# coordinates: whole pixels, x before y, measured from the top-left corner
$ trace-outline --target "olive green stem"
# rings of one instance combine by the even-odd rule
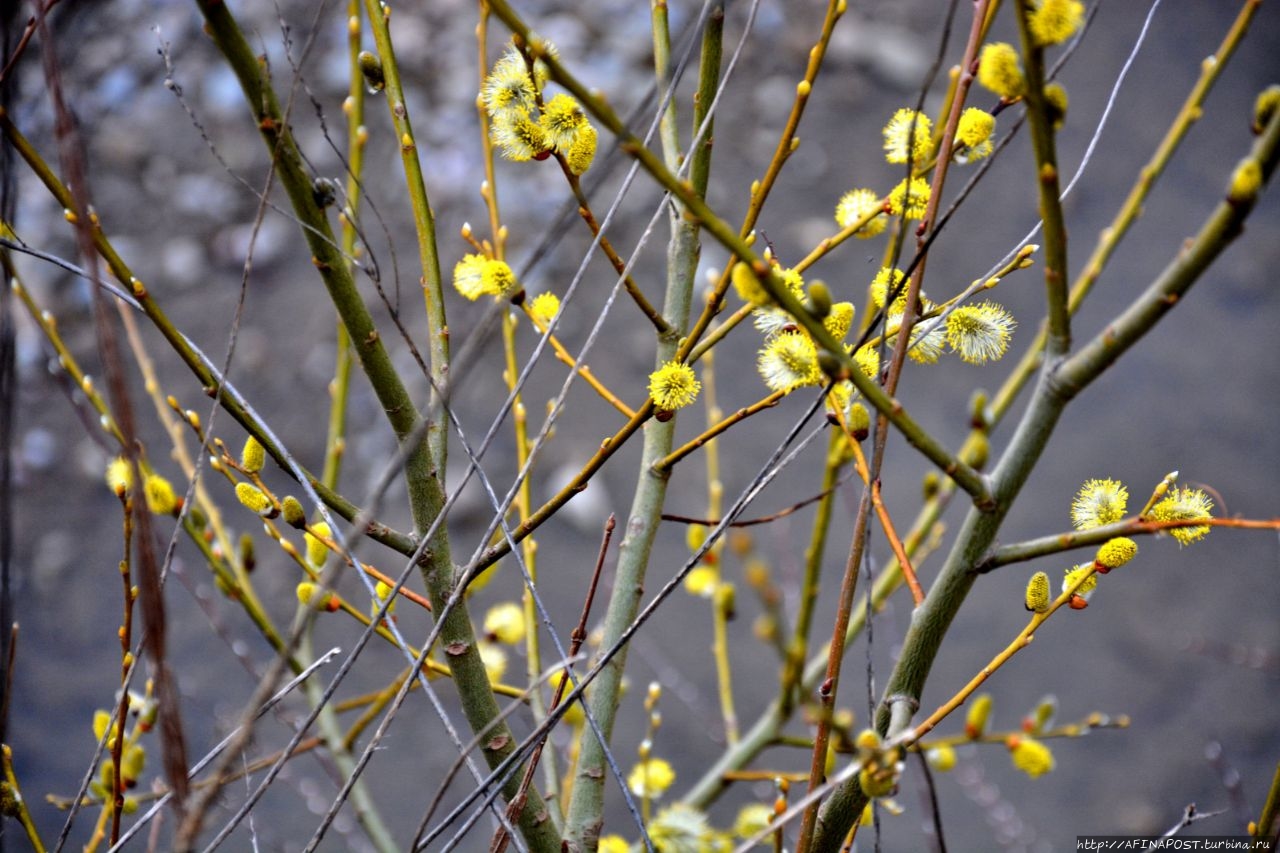
[[[374,848],[382,853],[391,853],[400,849],[378,811],[363,779],[358,779],[352,787],[350,796],[356,818]],[[338,721],[336,711],[330,703],[321,707],[317,720],[320,732],[328,750],[328,754],[344,777],[349,777],[355,771],[355,763]],[[303,686],[306,697],[313,707],[322,702],[323,686],[317,679],[307,679]],[[304,665],[310,665],[314,659],[310,631],[301,638],[296,657]]]
[[[789,717],[801,700],[800,692],[804,666],[808,653],[809,635],[818,598],[822,565],[836,497],[836,488],[842,468],[850,461],[845,449],[846,438],[842,430],[832,428],[830,432],[822,485],[823,496],[818,505],[804,556],[805,563],[793,633],[787,648],[777,701],[783,718]]]
[[[735,744],[739,738],[739,724],[734,699],[731,662],[729,656],[728,621],[734,617],[736,589],[722,580],[722,562],[725,540],[721,539],[712,545],[704,559],[714,564],[717,580],[711,599],[713,630],[713,656],[716,666],[717,687],[727,744]],[[707,514],[709,518],[719,518],[723,511],[723,484],[720,474],[720,442],[709,438],[704,444],[705,450],[707,489]],[[713,354],[709,354],[703,365],[701,373],[707,422],[714,423],[723,420],[723,413],[717,402],[715,362]],[[775,617],[780,617],[780,607],[774,607]]]
[[[529,684],[535,684],[541,676],[543,670],[540,633],[541,625],[532,590],[537,581],[537,543],[533,537],[528,537],[521,544],[523,561],[528,575],[528,583],[522,592],[522,607],[527,628],[525,636],[526,673]],[[513,393],[512,414],[517,460],[517,470],[525,470],[530,454],[526,409],[515,386],[518,371],[515,332],[516,323],[514,314],[507,310],[503,318],[503,340],[506,378],[509,392]],[[527,520],[532,509],[531,478],[524,477],[514,500],[521,523]],[[555,794],[559,786],[559,772],[554,752],[549,755],[543,769],[548,793]],[[530,690],[530,706],[535,722],[541,723],[545,718],[547,709],[541,689]]]
[[[1238,163],[1222,200],[1191,242],[1182,248],[1151,285],[1114,320],[1062,364],[1055,378],[1061,392],[1069,399],[1082,390],[1150,330],[1182,297],[1230,242],[1242,232],[1244,222],[1273,173],[1280,155],[1280,114],[1275,114],[1245,158]]]
[[[437,246],[435,223],[426,189],[415,136],[410,119],[389,29],[391,7],[376,0],[365,0],[365,8],[378,51],[385,86],[384,94],[400,151],[416,231],[422,275],[421,282],[426,309],[429,357],[432,383],[438,393],[448,386],[449,334],[445,313],[442,281]],[[438,476],[443,477],[447,455],[447,424],[442,411],[434,405],[427,430],[427,441]]]
[[[703,810],[726,789],[734,773],[741,770],[766,748],[778,742],[783,727],[790,718],[796,707],[784,708],[780,697],[774,699],[742,736],[738,744],[723,751],[712,766],[705,771],[683,797],[682,802]],[[905,551],[919,564],[922,550],[938,531],[938,521],[953,489],[941,491],[926,501],[904,541]],[[892,559],[880,573],[873,584],[871,596],[873,612],[880,611],[890,596],[902,586],[903,576],[897,561]],[[826,671],[827,647],[825,643],[823,648],[812,657],[804,667],[798,690],[801,695],[813,690]],[[852,615],[844,641],[847,647],[865,627],[866,610],[859,607]],[[812,749],[812,742],[806,742],[805,749]]]
[[[654,464],[672,452],[675,417],[664,422],[655,421],[646,429],[637,484],[619,553],[614,584],[605,619],[601,648],[612,649],[631,625],[639,609],[650,552],[661,518],[670,471],[654,470]],[[571,793],[563,837],[569,850],[587,851],[596,849],[603,819],[607,747],[616,719],[627,652],[623,646],[597,677],[589,697],[589,709],[598,724],[601,740],[591,729],[584,729],[579,741],[580,754]],[[687,206],[679,202],[672,212],[667,261],[667,283],[663,314],[674,334],[687,327],[701,246],[699,220],[683,215]],[[694,128],[702,127],[719,80],[719,60],[723,26],[723,3],[714,5],[703,33],[701,65],[694,114]],[[669,333],[658,338],[655,367],[677,357],[678,337]],[[706,162],[690,171],[700,176],[701,185],[687,184],[691,197],[702,200],[708,169]],[[691,159],[709,161],[711,149],[706,143],[693,152]],[[703,138],[709,143],[711,136],[709,127]]]
[[[1069,310],[1073,314],[1090,290],[1122,239],[1141,214],[1146,198],[1190,129],[1200,119],[1205,99],[1247,30],[1248,26],[1260,3],[1246,1],[1216,52],[1201,62],[1200,75],[1176,116],[1150,159],[1139,172],[1138,177],[1112,223],[1103,230],[1093,251],[1073,284],[1069,299]]]
[[[348,93],[343,109],[347,124],[347,176],[345,198],[346,202],[341,219],[341,238],[342,252],[351,270],[356,250],[357,227],[367,132],[364,126],[365,87],[358,57],[361,49],[361,0],[349,0],[347,5],[348,25]],[[353,361],[350,338],[344,324],[339,320],[336,324],[334,377],[329,387],[330,407],[326,438],[324,462],[321,479],[326,486],[336,489],[345,450],[346,417]]]
[[[1032,146],[1037,168],[1040,216],[1043,223],[1048,336],[1044,352],[1052,359],[1069,351],[1071,342],[1070,314],[1068,304],[1067,232],[1060,198],[1061,194],[1054,128],[1044,90],[1045,80],[1044,47],[1037,43],[1029,28],[1027,4],[1020,2],[1013,4],[1021,40],[1026,79],[1024,101],[1031,130]]]
[[[1278,762],[1274,776],[1258,819],[1252,833],[1253,837],[1261,839],[1274,839],[1276,832],[1276,825],[1277,817],[1280,813],[1280,762]]]

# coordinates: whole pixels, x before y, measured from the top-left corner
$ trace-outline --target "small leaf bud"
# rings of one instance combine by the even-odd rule
[[[1232,204],[1242,204],[1251,203],[1256,200],[1258,192],[1262,185],[1262,170],[1258,161],[1251,157],[1246,157],[1240,161],[1232,175],[1227,197],[1228,201]]]
[[[361,51],[357,57],[360,68],[369,92],[375,94],[381,92],[385,87],[385,77],[380,59],[374,54],[368,51]]]
[[[954,748],[948,745],[944,745],[927,750],[925,754],[926,759],[933,770],[939,772],[948,772],[954,768],[957,760]]]
[[[924,476],[922,485],[923,499],[930,500],[936,496],[940,488],[941,482],[939,476],[936,471],[929,471]]]
[[[121,777],[125,787],[130,788],[135,786],[144,769],[146,756],[145,750],[140,744],[133,744],[125,749],[121,759]]]
[[[298,584],[296,588],[296,595],[300,603],[318,610],[325,610],[329,612],[335,612],[340,606],[337,598],[330,592],[322,592],[320,586],[314,583],[305,581]]]
[[[730,582],[722,582],[716,588],[714,595],[714,604],[723,615],[726,620],[733,620],[736,615],[736,586]]]
[[[106,734],[111,722],[111,713],[106,710],[100,709],[95,712],[93,720],[93,733],[96,741],[102,741]]]
[[[703,526],[699,524],[689,524],[686,529],[686,544],[691,552],[696,552],[705,544],[707,537],[707,529]]]
[[[971,397],[969,405],[970,415],[970,426],[975,429],[985,429],[989,424],[987,409],[988,400],[987,391],[978,388]]]
[[[897,774],[889,767],[876,767],[864,766],[859,772],[858,780],[861,788],[868,797],[875,798],[885,797],[893,793],[897,784]]]
[[[832,307],[832,300],[830,292],[825,283],[817,280],[808,285],[808,309],[810,314],[817,319],[822,320],[830,314]]]
[[[974,468],[979,470],[985,466],[989,457],[989,441],[985,432],[977,432],[972,434],[961,455],[962,461]]]
[[[1023,724],[1024,730],[1032,734],[1039,734],[1052,724],[1058,708],[1058,702],[1056,696],[1050,694],[1043,697]]]
[[[744,301],[757,306],[762,306],[772,303],[772,298],[761,284],[757,275],[750,265],[739,261],[733,267],[731,271],[731,280],[734,288],[739,297]]]
[[[318,208],[324,209],[334,204],[338,196],[338,189],[336,183],[330,178],[318,176],[312,179],[312,198]]]
[[[125,457],[117,457],[108,464],[106,471],[106,481],[108,485],[117,496],[123,499],[133,486],[133,466]]]
[[[243,567],[246,572],[252,572],[256,565],[256,559],[254,539],[251,534],[246,532],[241,535],[238,545],[240,560]]]
[[[487,611],[484,621],[484,630],[490,641],[514,645],[524,639],[526,632],[525,614],[521,606],[513,602],[504,602],[493,606]]]
[[[1047,113],[1055,131],[1062,128],[1067,114],[1069,100],[1066,90],[1060,83],[1054,82],[1045,85],[1044,92]]]
[[[372,612],[376,613],[391,594],[392,587],[384,582],[380,581],[375,585],[375,600],[372,604]],[[397,603],[394,599],[386,608],[386,614],[390,615],[394,613]]]
[[[284,498],[282,502],[282,508],[283,518],[286,523],[296,529],[304,529],[306,525],[306,517],[305,510],[300,502],[296,497],[289,495]]]
[[[1255,134],[1261,134],[1274,115],[1280,107],[1280,85],[1273,84],[1259,94],[1255,102],[1252,130]]]

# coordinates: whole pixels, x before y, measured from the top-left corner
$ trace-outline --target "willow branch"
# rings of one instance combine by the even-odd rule
[[[441,275],[436,238],[435,224],[418,155],[417,142],[411,123],[389,30],[391,7],[375,0],[365,0],[366,12],[379,54],[385,86],[384,94],[400,151],[417,237],[422,274],[421,283],[426,309],[432,385],[439,390],[447,387],[449,359],[449,333],[445,315]],[[426,431],[432,462],[442,477],[447,456],[447,424],[443,417],[433,411],[432,422]]]
[[[1166,521],[1151,521],[1135,517],[1115,523],[1086,530],[1075,530],[1037,538],[996,548],[974,566],[974,573],[986,573],[1004,566],[1081,548],[1098,546],[1115,537],[1158,534],[1176,528],[1209,526],[1241,529],[1280,530],[1280,519],[1246,519],[1226,518],[1182,519]]]
[[[1068,352],[1071,343],[1070,316],[1067,305],[1067,235],[1060,197],[1060,184],[1053,125],[1044,91],[1045,79],[1044,48],[1035,41],[1028,24],[1028,8],[1023,2],[1012,3],[1015,9],[1026,72],[1025,101],[1037,171],[1039,196],[1039,212],[1044,225],[1045,269],[1048,335],[1045,351],[1051,359]]]

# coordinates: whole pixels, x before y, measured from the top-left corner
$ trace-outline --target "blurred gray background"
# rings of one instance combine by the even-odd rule
[[[1189,805],[1228,812],[1196,829],[1229,834],[1257,815],[1280,753],[1277,541],[1274,533],[1218,530],[1194,547],[1144,538],[1138,560],[1109,578],[1087,611],[1055,621],[991,682],[997,727],[1012,727],[1045,693],[1056,693],[1064,722],[1098,711],[1131,716],[1132,727],[1053,743],[1058,769],[1029,785],[999,746],[964,752],[959,770],[936,780],[949,849],[1071,849],[1078,833],[1163,832]],[[87,144],[94,202],[113,241],[166,310],[218,361],[225,350],[257,200],[218,163],[169,90],[157,45],[169,43],[176,79],[227,168],[255,187],[265,179],[265,156],[232,75],[219,61],[192,4],[123,1],[61,4],[54,17],[65,84]],[[1132,510],[1169,470],[1215,490],[1219,514],[1274,518],[1280,443],[1277,432],[1280,207],[1272,192],[1254,212],[1246,231],[1158,328],[1074,402],[1001,534],[1005,543],[1068,529],[1070,499],[1086,478],[1115,477],[1129,485]],[[73,794],[93,749],[90,721],[118,684],[118,506],[101,481],[107,454],[77,417],[37,330],[20,316],[13,596],[21,628],[8,735],[24,792],[47,840],[63,821],[43,796]],[[880,157],[880,128],[896,108],[913,104],[936,51],[946,2],[850,2],[799,132],[802,142],[758,224],[786,264],[829,233],[838,196],[853,186],[888,187],[898,176]],[[1075,323],[1076,341],[1086,341],[1153,278],[1221,197],[1233,164],[1248,150],[1253,97],[1279,76],[1280,19],[1266,6]],[[258,238],[232,377],[307,465],[319,470],[333,350],[332,319],[293,223],[269,213]],[[487,222],[479,193],[473,3],[443,0],[396,8],[393,27],[447,269],[467,250],[457,229]],[[1081,181],[1064,206],[1077,271],[1233,19],[1238,3],[1164,0]],[[826,4],[764,2],[717,121],[710,201],[737,223],[751,182],[767,165]],[[643,731],[642,686],[655,678],[667,685],[655,753],[677,761],[676,795],[721,749],[707,603],[682,594],[672,598],[637,642],[615,749],[628,767]],[[199,756],[223,734],[256,684],[243,662],[265,668],[270,652],[236,607],[217,596],[195,550],[181,542],[167,596],[190,755]],[[287,3],[235,5],[283,90],[291,76],[280,23],[285,21],[295,61],[315,30],[294,112],[295,131],[319,174],[343,174],[308,98],[317,99],[328,131],[341,147],[346,34],[341,7]],[[520,12],[559,47],[570,68],[625,113],[641,101],[652,79],[647,5],[605,0],[590,4],[526,2]],[[953,294],[996,263],[1034,224],[1036,201],[1024,131],[934,246],[925,288],[936,299]],[[543,590],[560,631],[573,627],[605,515],[626,517],[639,444],[618,453],[585,493],[538,533]],[[1021,320],[1006,362],[979,368],[952,359],[906,373],[900,395],[909,410],[951,448],[965,436],[971,389],[995,389],[1031,340],[1044,302],[1039,268],[1010,278],[994,295]],[[981,579],[955,624],[924,696],[926,709],[944,701],[1023,626],[1022,585],[1037,568],[1058,576],[1070,557],[1008,567]],[[1072,99],[1058,151],[1066,174],[1074,173],[1150,4],[1105,0],[1087,37],[1060,77]],[[425,335],[411,222],[383,101],[369,99],[369,190],[386,225],[365,216],[372,249],[420,347]],[[413,697],[365,777],[400,837],[408,838],[452,753],[426,703]],[[292,763],[258,809],[254,829],[263,849],[299,850],[336,788],[325,768],[306,756]],[[514,264],[530,257],[568,194],[552,164],[498,164],[499,191]],[[576,387],[533,487],[536,501],[548,497],[621,422],[595,395]],[[654,350],[634,307],[618,300],[590,365],[628,400],[640,400]],[[20,269],[89,371],[99,376],[87,287],[53,267],[20,258]],[[811,399],[801,392],[721,441],[726,497],[736,497]],[[343,493],[365,495],[393,447],[368,386],[355,379]],[[740,583],[738,620],[731,625],[740,717],[748,724],[774,693],[777,670],[751,634],[757,603]],[[474,444],[501,403],[500,342],[491,334],[458,390],[455,406]],[[20,164],[17,234],[39,249],[73,257],[72,234],[44,191]],[[716,350],[718,402],[728,412],[764,395],[753,369],[756,333],[744,327]],[[808,510],[756,532],[757,547],[792,596],[812,517]],[[856,302],[879,264],[880,240],[846,244],[811,271]],[[895,438],[885,461],[884,499],[901,527],[913,517],[926,464]],[[50,110],[35,48],[25,58],[13,119],[54,160]],[[573,221],[524,284],[563,293],[588,243],[585,227]],[[615,279],[596,258],[562,325],[563,339],[580,348]],[[814,643],[826,636],[858,494],[847,484],[841,494]],[[292,611],[296,571],[259,535],[258,590],[282,623]],[[882,820],[883,850],[923,849],[920,775],[911,771],[898,797],[907,814]],[[769,513],[816,492],[822,452],[815,446],[747,511]],[[622,252],[634,246],[659,196],[643,177],[623,202],[612,238]],[[489,509],[473,483],[451,518],[458,561],[477,546]],[[697,455],[675,470],[668,511],[705,515],[705,472]],[[872,659],[881,686],[910,613],[900,597],[876,623]],[[367,650],[342,696],[385,685],[404,660],[380,645]],[[165,389],[203,414],[208,399],[148,330]],[[655,591],[685,560],[684,529],[661,530],[647,585]],[[535,426],[564,378],[561,365],[544,358],[524,398]],[[865,722],[864,644],[852,652],[839,703]],[[136,376],[134,400],[157,468],[178,477]],[[642,254],[636,279],[658,301],[665,222]],[[771,787],[738,784],[710,813],[724,828],[743,802],[772,799]],[[448,295],[454,347],[475,335],[483,311]],[[502,491],[515,469],[509,426],[484,460]],[[324,621],[315,644],[350,646],[356,627],[335,617]],[[808,766],[800,750],[771,749],[754,766],[787,771]],[[519,575],[508,565],[475,607],[518,595]],[[324,849],[364,849],[345,811]],[[255,755],[285,742],[285,722],[262,722]],[[601,217],[624,170],[616,167],[591,196]],[[408,529],[400,484],[391,491],[384,520]],[[606,830],[634,837],[614,789]],[[961,2],[946,64],[960,56],[969,4]],[[403,606],[400,625],[411,642],[425,636],[427,623]],[[388,551],[365,545],[362,555],[386,571],[400,568]],[[741,33],[748,5],[728,7],[729,44]],[[235,448],[241,432],[221,414],[213,430]],[[670,13],[679,32],[697,10],[681,2]],[[229,524],[257,534],[257,521],[232,509]],[[726,253],[708,244],[702,267],[720,269]],[[681,419],[679,437],[696,434],[702,412]],[[1014,38],[1007,8],[992,38]],[[890,554],[878,532],[871,541],[877,565]],[[949,198],[973,167],[952,169]],[[82,816],[71,839],[85,840],[93,816]],[[996,453],[1011,434],[1008,421],[992,437]],[[233,808],[246,789],[237,782],[224,795]],[[942,560],[938,554],[920,568],[926,583]],[[925,101],[936,112],[940,83]],[[362,601],[352,577],[342,589]]]

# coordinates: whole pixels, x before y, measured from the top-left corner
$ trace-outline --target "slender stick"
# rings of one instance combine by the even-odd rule
[[[348,0],[347,8],[348,22],[348,92],[343,108],[347,126],[347,147],[346,158],[348,166],[344,206],[341,217],[341,242],[342,252],[350,271],[356,253],[364,157],[368,133],[364,126],[365,110],[365,87],[359,60],[361,48],[361,0]],[[330,407],[321,480],[328,487],[336,490],[345,449],[346,418],[353,361],[350,336],[340,319],[336,322],[334,375],[329,387]]]
[[[666,456],[654,464],[654,470],[666,473],[677,463],[691,453],[711,442],[715,438],[736,424],[741,422],[753,415],[777,405],[787,392],[783,391],[775,391],[755,403],[743,408],[714,424],[702,433]]]
[[[613,649],[637,617],[650,553],[659,524],[670,473],[653,470],[653,464],[671,453],[677,417],[664,423],[656,421],[645,430],[642,458],[631,508],[620,547],[616,578],[606,613],[601,648]],[[603,819],[606,755],[617,712],[628,649],[623,646],[596,679],[588,704],[600,732],[584,730],[579,740],[580,755],[565,823],[564,837],[566,845],[584,850],[594,848]],[[672,210],[663,314],[676,332],[688,325],[701,243],[699,219],[684,216],[689,206],[681,200]],[[719,81],[724,2],[714,2],[703,33],[701,63],[694,108],[694,128],[703,127]],[[690,153],[692,182],[684,182],[688,195],[700,202],[705,192],[712,134],[708,126],[704,143]],[[658,338],[654,365],[660,365],[678,356],[678,340],[674,334]]]
[[[1028,8],[1023,2],[1013,3],[1021,41],[1026,77],[1025,100],[1037,170],[1039,195],[1039,211],[1044,227],[1045,260],[1044,267],[1046,290],[1048,336],[1045,352],[1049,359],[1057,358],[1069,350],[1071,341],[1070,313],[1068,307],[1067,233],[1063,214],[1054,130],[1045,93],[1044,47],[1037,43],[1030,30]]]
[[[1045,612],[1033,614],[1028,623],[1017,636],[963,687],[919,724],[914,727],[904,743],[917,742],[936,727],[943,720],[959,707],[993,674],[1016,654],[1032,642],[1035,633],[1042,624],[1062,607],[1067,604],[1076,593],[1096,573],[1096,563],[1083,573],[1056,598]]]
[[[1204,526],[1243,529],[1274,530],[1280,529],[1280,518],[1265,519],[1215,518],[1154,521],[1136,517],[1086,530],[1074,530],[997,547],[973,567],[975,573],[986,573],[1007,565],[1081,548],[1099,545],[1115,537],[1156,534],[1173,529]]]
[[[412,127],[389,29],[391,7],[376,0],[364,0],[367,16],[378,50],[385,87],[384,94],[399,146],[416,231],[422,275],[421,282],[426,309],[432,385],[437,389],[445,389],[448,383],[449,351],[449,332],[444,310],[443,289],[437,246],[435,224],[418,155],[417,139]],[[436,406],[432,412],[427,437],[433,465],[442,478],[447,456],[448,423]]]

